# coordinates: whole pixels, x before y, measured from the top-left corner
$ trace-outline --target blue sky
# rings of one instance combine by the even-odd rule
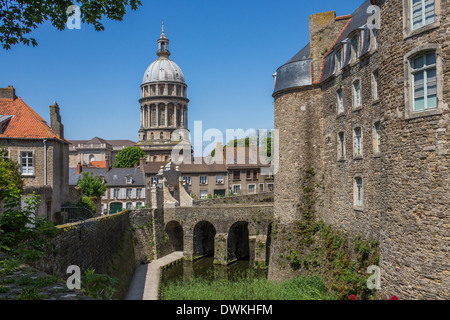
[[[49,105],[57,101],[61,108],[61,114],[67,140],[90,139],[96,136],[106,139],[126,139],[137,141],[140,122],[140,86],[146,68],[156,59],[157,41],[161,33],[161,20],[164,19],[166,36],[170,39],[171,59],[181,67],[188,85],[189,111],[189,129],[193,128],[194,121],[203,121],[203,129],[216,128],[225,133],[225,129],[270,129],[274,127],[274,117],[272,91],[273,85],[272,74],[303,47],[308,41],[308,18],[311,14],[334,10],[338,16],[352,13],[362,1],[307,1],[229,0],[225,1],[207,0],[176,0],[154,1],[143,0],[143,6],[137,11],[129,11],[122,22],[104,21],[105,31],[97,32],[90,26],[82,24],[80,30],[70,30],[58,31],[48,23],[41,26],[31,34],[38,40],[38,47],[18,45],[7,51],[0,49],[0,87],[14,85],[17,95],[21,97],[45,119],[49,122]]]

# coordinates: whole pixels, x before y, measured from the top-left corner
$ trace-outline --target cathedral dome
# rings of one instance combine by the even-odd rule
[[[144,75],[143,83],[156,82],[164,81],[177,82],[185,83],[184,76],[182,71],[180,67],[173,61],[169,59],[162,59],[160,58],[152,63],[147,69]]]

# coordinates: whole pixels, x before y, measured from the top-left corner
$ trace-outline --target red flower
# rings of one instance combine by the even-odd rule
[[[358,300],[357,296],[355,295],[351,295],[347,297],[349,298],[347,299],[352,300]]]
[[[388,299],[390,300],[399,300],[399,298],[397,296],[393,295],[393,296]]]

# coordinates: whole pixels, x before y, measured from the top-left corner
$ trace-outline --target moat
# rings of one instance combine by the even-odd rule
[[[214,264],[214,258],[210,257],[206,257],[193,262],[184,260],[175,265],[162,270],[161,274],[160,291],[160,296],[163,295],[165,289],[170,286],[179,284],[194,279],[200,281],[204,281],[209,282],[225,280],[232,282],[250,278],[253,279],[267,279],[267,269],[258,269],[254,268],[252,263],[248,260],[239,260],[227,266]]]

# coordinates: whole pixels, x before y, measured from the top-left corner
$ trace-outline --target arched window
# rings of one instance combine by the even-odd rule
[[[89,161],[90,165],[94,160],[95,162],[95,156],[94,155],[90,155],[89,157]]]

